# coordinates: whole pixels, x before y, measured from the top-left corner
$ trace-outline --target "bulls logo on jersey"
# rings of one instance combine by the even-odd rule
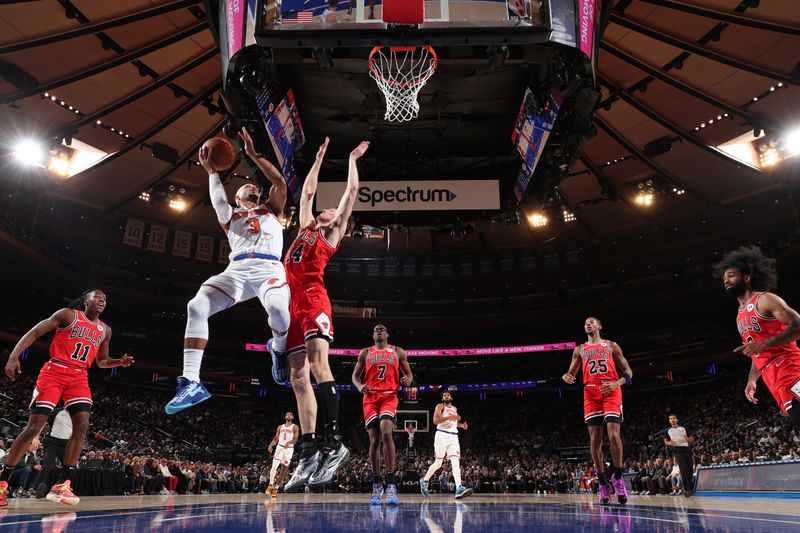
[[[751,312],[755,309],[754,304],[750,303],[751,304],[748,304],[746,309],[747,309],[748,312]]]
[[[314,319],[319,328],[321,333],[327,336],[330,334],[331,325],[331,321],[329,317],[328,317],[326,313],[322,312]]]

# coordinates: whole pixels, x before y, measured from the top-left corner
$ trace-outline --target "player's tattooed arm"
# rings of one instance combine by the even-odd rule
[[[611,394],[615,390],[626,383],[633,376],[632,371],[627,361],[623,355],[621,349],[617,343],[611,342],[612,353],[616,366],[619,370],[620,377],[614,381],[603,381],[599,390],[605,395]]]
[[[359,354],[357,363],[352,374],[352,382],[358,391],[364,394],[369,393],[369,387],[362,382],[361,377],[364,371],[366,362],[366,356],[369,350],[364,347]]]
[[[255,150],[252,139],[244,126],[238,136],[243,140],[246,155],[256,164],[256,165],[266,177],[270,183],[269,198],[270,205],[281,214],[285,207],[287,192],[287,186],[284,178],[281,172],[267,159],[262,156]]]
[[[761,315],[774,317],[781,323],[787,326],[783,331],[760,342],[746,343],[736,348],[734,352],[741,352],[748,356],[755,355],[768,348],[788,344],[797,341],[800,337],[800,314],[786,303],[783,299],[772,293],[765,293],[758,300],[758,311]]]
[[[13,381],[16,377],[16,375],[21,373],[21,367],[19,362],[19,358],[23,352],[31,346],[38,338],[59,327],[65,327],[72,323],[75,318],[75,310],[64,308],[56,312],[48,318],[39,322],[21,337],[17,344],[12,351],[6,364],[5,369],[6,376]]]
[[[581,362],[581,356],[582,350],[581,346],[578,346],[574,349],[569,369],[562,377],[563,381],[568,384],[574,384],[576,379],[577,374],[580,368]]]
[[[396,351],[398,358],[400,369],[403,375],[400,379],[401,384],[406,387],[411,385],[414,377],[410,366],[408,362],[406,353],[402,348],[396,347]]]
[[[313,200],[317,189],[319,172],[329,143],[329,138],[325,136],[325,139],[318,149],[315,160],[304,181],[299,204],[299,224],[301,228],[306,227],[314,222],[313,207]]]
[[[131,365],[134,361],[132,357],[127,354],[123,354],[120,358],[111,358],[109,355],[109,349],[112,332],[111,328],[106,325],[106,333],[103,341],[100,346],[96,360],[97,366],[101,368],[109,368],[122,366],[127,367]]]

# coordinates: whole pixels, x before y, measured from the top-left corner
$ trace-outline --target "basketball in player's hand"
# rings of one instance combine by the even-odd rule
[[[232,165],[236,158],[236,152],[231,142],[224,138],[220,137],[213,137],[204,143],[203,148],[207,150],[208,157],[215,165],[218,171],[223,171],[228,170]]]

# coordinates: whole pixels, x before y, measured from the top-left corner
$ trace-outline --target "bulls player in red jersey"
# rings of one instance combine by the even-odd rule
[[[62,309],[37,324],[20,339],[10,355],[5,368],[5,375],[13,381],[21,371],[19,358],[38,338],[55,329],[49,352],[50,358],[40,371],[33,393],[30,416],[27,425],[14,441],[8,452],[5,465],[0,476],[0,507],[7,506],[8,483],[30,443],[39,435],[59,400],[63,400],[66,409],[71,415],[73,430],[67,446],[60,477],[47,496],[48,500],[75,506],[80,500],[71,492],[70,477],[79,458],[88,429],[92,398],[88,382],[87,372],[94,360],[101,369],[133,364],[133,359],[127,354],[116,360],[109,357],[109,346],[112,330],[98,318],[106,306],[106,296],[101,290],[91,289]]]
[[[397,391],[400,385],[408,386],[412,383],[413,375],[404,350],[388,343],[388,330],[383,324],[377,324],[373,330],[374,346],[361,350],[352,377],[353,384],[364,395],[363,402],[364,419],[370,442],[369,453],[373,474],[373,492],[370,500],[371,504],[380,504],[383,493],[380,472],[380,457],[382,449],[386,470],[387,497],[386,504],[399,504],[396,485],[396,455],[393,437],[398,403]]]
[[[747,399],[754,404],[758,401],[755,396],[758,379],[762,378],[784,414],[790,417],[795,428],[800,431],[800,350],[796,342],[800,337],[800,314],[774,293],[769,292],[777,287],[777,273],[774,260],[764,256],[759,248],[753,246],[740,248],[727,254],[715,268],[717,275],[721,276],[727,293],[738,300],[737,328],[744,344],[734,350],[751,358],[751,367],[744,393]]]
[[[299,204],[299,233],[283,259],[291,294],[289,331],[287,338],[288,360],[292,387],[296,397],[302,437],[299,463],[284,490],[289,493],[305,484],[320,485],[332,480],[336,471],[349,457],[349,451],[342,442],[338,424],[338,390],[328,363],[329,344],[333,339],[331,304],[324,283],[324,269],[347,232],[357,194],[359,181],[357,161],[368,150],[369,142],[364,141],[350,153],[347,185],[337,208],[324,209],[315,218],[312,209],[317,187],[319,171],[329,142],[328,137],[319,148],[315,161],[304,183]],[[316,443],[317,404],[310,378],[312,373],[317,383],[325,429],[324,448],[320,452]]]
[[[623,504],[627,502],[627,493],[622,476],[623,454],[623,445],[620,432],[620,426],[623,420],[622,393],[620,387],[632,378],[632,371],[618,344],[601,338],[602,325],[599,319],[590,317],[585,320],[584,328],[587,335],[587,342],[575,348],[568,372],[562,376],[563,381],[569,384],[575,383],[577,373],[582,367],[584,387],[584,418],[589,430],[590,440],[590,453],[598,473],[599,493],[601,503],[608,503],[612,489],[616,493],[619,503]],[[602,448],[604,422],[608,433],[612,462],[610,479],[606,477],[606,471]]]

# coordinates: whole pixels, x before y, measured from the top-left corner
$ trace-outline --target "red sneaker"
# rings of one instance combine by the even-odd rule
[[[8,485],[7,481],[0,481],[0,508],[7,507],[8,505],[7,497],[8,489]]]
[[[79,497],[75,496],[71,489],[71,483],[69,479],[63,483],[54,485],[49,493],[46,497],[47,500],[68,505],[77,505],[81,501]]]

